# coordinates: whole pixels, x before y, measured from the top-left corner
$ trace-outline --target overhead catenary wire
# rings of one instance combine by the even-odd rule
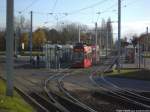
[[[97,23],[100,16],[101,12],[97,12],[98,16],[96,21]]]
[[[54,12],[55,9],[58,2],[58,0],[55,0],[53,7],[51,10],[51,12],[38,12],[33,10],[34,15],[35,14],[44,15],[50,15],[54,17],[54,20],[57,15],[57,21],[60,20],[64,19],[66,17],[76,14],[82,14],[82,12],[88,9],[104,4],[106,1],[110,1],[108,0],[102,0],[95,3],[79,9],[73,11],[67,12]],[[117,6],[117,3],[116,3],[111,6],[101,11],[99,11],[100,15],[99,13],[96,20],[97,22],[100,16],[101,15],[105,13],[112,12],[116,12],[117,10],[118,9],[114,9],[112,8]],[[26,11],[27,10],[35,4],[38,0],[33,0],[31,4],[23,10],[21,11],[25,13]],[[135,3],[135,0],[131,2],[126,4],[127,5],[122,5],[123,8],[126,8],[127,6],[132,4]],[[124,1],[126,0],[121,0]],[[85,12],[84,14],[86,15]]]
[[[113,10],[111,9],[117,5],[117,3],[114,4],[107,8],[101,11],[99,11],[95,14],[98,14],[96,22],[99,20],[100,15],[105,14],[103,13],[112,12]],[[115,9],[114,12],[115,11],[116,11]],[[111,10],[112,11],[110,11],[110,10]]]
[[[34,4],[38,2],[38,0],[33,0],[27,7],[20,11],[18,12],[23,13],[33,6]]]
[[[51,11],[52,12],[47,14],[53,16],[53,18],[57,20],[58,21],[58,15],[56,14],[54,15],[54,12],[57,5],[58,0],[55,0],[54,4],[51,10]],[[56,23],[58,24],[58,22]]]
[[[52,14],[53,13],[56,7],[58,0],[55,0],[54,4],[51,10]]]
[[[103,4],[108,1],[110,0],[102,0],[98,2],[91,5],[87,6],[83,8],[78,9],[67,13],[67,15],[64,15],[59,18],[63,19],[68,16],[75,15],[73,14],[78,14],[83,11],[89,9]]]
[[[105,2],[109,0],[98,1],[100,2],[98,2],[93,4],[80,9],[74,10],[76,11],[66,12],[56,12],[58,13],[54,12],[54,10],[55,8],[58,0],[56,0],[52,9],[51,10],[53,11],[49,12],[40,12],[32,10],[35,14],[44,15],[50,14],[53,15],[53,14],[56,15],[56,14],[63,15],[67,16],[75,14],[80,14],[78,13],[83,14],[87,15],[85,13],[81,13],[81,11],[87,10],[87,9],[95,7],[99,5],[101,5]],[[111,12],[114,11],[112,12],[118,11],[116,9],[112,9],[112,8],[117,6],[117,3],[116,3],[111,6],[107,8],[102,11],[97,11],[100,12],[102,14],[107,12]],[[24,9],[20,11],[17,11],[15,12],[30,13],[25,11],[27,10],[35,4],[38,0],[34,0],[30,3],[32,4],[30,4]],[[137,2],[134,2],[138,0],[133,0],[135,1],[131,1],[131,2],[126,4],[121,7],[124,8],[125,8],[130,5]],[[124,1],[126,0],[121,0]],[[88,13],[87,14],[88,16]]]
[[[87,9],[95,7],[101,5],[109,0],[102,0],[98,2],[93,4],[80,9],[75,10],[70,12],[69,15],[81,12],[82,11],[87,10]]]
[[[56,6],[58,0],[56,0],[53,7],[51,12],[49,13],[54,14],[63,14],[67,16],[68,15],[77,14],[75,13],[80,13],[80,12],[88,9],[91,8],[101,5],[107,1],[110,1],[108,0],[102,0],[93,4],[80,9],[75,10],[67,13],[68,12],[58,13],[54,13],[54,10]],[[36,13],[43,14],[48,14],[46,13],[38,12]]]
[[[96,12],[101,14],[101,15],[105,13],[112,12],[116,12],[117,10],[118,9],[113,9],[111,8],[117,7],[118,3],[116,3],[111,6],[101,11]],[[125,3],[127,4],[120,6],[123,8],[127,8],[128,6],[133,4],[137,2],[134,2],[138,0],[134,0],[128,3]],[[98,21],[100,15],[98,14],[97,20],[95,21]],[[123,2],[126,0],[121,0],[123,4]]]
[[[107,1],[109,0],[103,0],[93,4],[80,9],[75,10],[70,12],[59,12],[55,13],[54,10],[56,6],[58,0],[56,0],[53,7],[51,12],[38,12],[33,10],[34,13],[44,15],[49,14],[53,15],[53,14],[57,15],[55,14],[61,14],[66,16],[71,15],[78,13],[81,13],[81,11],[87,10],[87,9],[95,7],[99,5],[101,5]],[[16,11],[19,12],[25,12],[25,10],[29,9],[35,2],[36,1],[38,0],[34,0],[30,5],[23,10],[21,11]],[[85,14],[84,12],[83,14]]]
[[[129,6],[138,2],[139,2],[139,0],[137,1],[138,0],[134,0],[130,2],[125,4],[125,5],[122,6],[125,8]]]
[[[90,8],[97,7],[95,6],[101,5],[107,1],[109,0],[102,0],[104,1],[97,2],[97,5],[96,3],[86,7],[79,9],[75,11],[69,12],[67,16],[73,15],[76,14],[78,14],[82,11],[86,10]],[[116,3],[111,6],[107,8],[102,11],[97,12],[100,13],[99,15],[98,13],[97,22],[98,20],[100,15],[101,14],[109,12],[113,12],[111,11],[113,10],[110,11],[110,9],[113,9],[112,8],[117,6],[117,3]],[[66,16],[62,16],[61,19],[66,17]],[[116,9],[114,12],[117,11]],[[121,0],[123,1],[125,0]]]
[[[34,10],[32,11],[36,14],[43,15],[59,15],[57,14],[62,15],[68,15],[68,13],[66,12],[42,12],[34,11]]]
[[[57,4],[58,0],[55,0],[55,4],[54,2],[53,8],[52,8],[50,13],[57,14],[61,14],[68,15],[78,13],[82,11],[86,10],[90,8],[97,7],[95,6],[101,5],[107,1],[109,0],[102,0],[93,4],[80,9],[75,10],[68,13],[64,12],[62,12],[54,13],[54,10]],[[37,0],[33,0],[27,7],[20,11],[18,11],[16,12],[24,13],[36,3],[39,1]],[[40,12],[32,11],[35,12],[39,14],[46,14],[48,13]],[[28,13],[28,12],[27,11],[27,13]]]

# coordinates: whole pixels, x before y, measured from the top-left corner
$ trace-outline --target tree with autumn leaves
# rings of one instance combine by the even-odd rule
[[[45,43],[47,39],[46,40],[46,35],[44,31],[41,29],[37,29],[33,34],[32,43],[33,41],[33,48],[37,50],[43,49],[42,48],[43,44]]]
[[[32,38],[33,50],[40,50],[42,47],[43,43],[47,42],[46,41],[46,36],[45,32],[41,29],[37,29],[35,32],[34,31],[32,35],[34,36]],[[26,33],[22,33],[21,36],[21,43],[24,43],[25,50],[28,50],[29,46],[29,37],[30,39],[29,35],[30,36],[28,32],[24,32]]]

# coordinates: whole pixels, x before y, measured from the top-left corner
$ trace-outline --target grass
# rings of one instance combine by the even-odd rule
[[[0,55],[5,55],[5,51],[0,51]]]
[[[148,53],[144,53],[144,58],[150,58],[150,52],[146,52]]]
[[[32,56],[38,56],[36,55],[44,56],[44,53],[40,51],[33,51],[32,54]],[[30,52],[28,51],[22,51],[21,54],[21,56],[30,56]],[[0,51],[0,55],[5,55],[5,51]]]
[[[33,51],[32,54],[32,56],[38,56],[36,55],[44,56],[44,53],[39,51]],[[22,56],[30,56],[30,52],[28,51],[24,51],[26,52],[22,52],[21,55]]]
[[[148,56],[147,54],[146,56],[143,57],[145,58],[150,58],[149,54]]]
[[[14,93],[14,97],[11,97],[5,96],[5,91],[6,89],[4,81],[3,82],[0,78],[0,112],[2,111],[3,112],[33,112],[33,108],[23,100],[21,96],[19,96],[15,91]]]
[[[150,70],[138,69],[125,69],[121,70],[121,71],[119,74],[117,70],[113,70],[113,72],[111,73],[106,73],[103,75],[111,77],[124,78],[135,79],[139,80],[143,80],[150,81]]]

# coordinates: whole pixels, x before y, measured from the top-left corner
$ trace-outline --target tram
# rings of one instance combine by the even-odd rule
[[[72,67],[75,68],[87,68],[92,66],[92,46],[89,46],[85,44],[79,43],[77,43],[73,48],[73,54]]]

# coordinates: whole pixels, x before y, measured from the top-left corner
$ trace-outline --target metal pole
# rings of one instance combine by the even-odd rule
[[[15,52],[15,56],[17,59],[17,43],[18,33],[17,35],[18,31],[17,29],[19,28],[16,28],[15,30],[14,43],[15,49],[14,47]]]
[[[100,34],[99,45],[100,43],[99,48],[99,57],[101,62],[101,54],[102,50],[101,52],[102,48],[101,50],[102,46],[102,37],[101,32],[100,30]]]
[[[52,66],[51,59],[52,61],[51,56],[52,52],[51,54],[52,50],[53,49],[49,48],[49,69],[51,69],[51,64]]]
[[[30,63],[32,59],[32,33],[33,23],[32,25],[33,21],[32,23],[33,19],[33,12],[31,10],[30,14],[31,12],[31,22],[30,26],[31,24],[30,29]]]
[[[147,57],[148,47],[148,41],[149,43],[148,36],[148,27],[146,27],[146,30],[147,38],[143,40],[145,40],[145,45],[146,43],[145,48],[145,52],[143,58],[144,56],[144,69],[146,66],[146,61],[145,54]]]
[[[107,27],[107,31],[106,42],[106,59],[108,55],[108,29]]]
[[[141,67],[141,57],[140,44],[140,39],[139,41],[139,70]]]
[[[14,40],[14,0],[7,0],[7,13],[6,20],[7,18],[6,26],[7,24],[6,29],[7,33],[6,34],[6,87],[7,85],[6,90],[6,95],[9,96],[13,96],[13,78],[14,80],[13,71],[13,52],[14,44],[13,46]]]
[[[147,36],[147,38],[146,41],[147,39],[146,44],[147,42],[146,46],[146,50],[148,51],[148,41],[149,43],[148,32],[149,28],[147,26],[146,30]]]
[[[95,59],[96,57],[96,64],[97,62],[97,21],[95,24],[95,44],[96,48],[95,46],[96,50],[95,48],[96,52],[95,55],[96,55]]]
[[[20,16],[20,22],[18,34],[19,36],[19,51],[21,54],[22,50],[22,49],[21,45],[22,47],[21,38],[22,32],[21,34],[22,30],[22,23],[23,25],[22,21],[22,17],[21,12],[19,12]]]
[[[80,44],[80,39],[81,41],[80,37],[81,33],[80,26],[78,26],[79,34],[78,40]]]
[[[21,28],[17,27],[16,32],[16,40],[15,38],[16,42],[15,44],[17,45],[15,45],[16,49],[16,56],[19,56],[17,55],[21,52],[19,52],[20,42],[20,37],[21,37],[20,33],[20,29]]]
[[[55,69],[57,69],[57,46],[55,44],[55,50],[54,48],[55,52]]]
[[[144,63],[143,62],[144,66],[145,69],[146,66],[146,60],[145,56],[146,52],[145,53],[146,49],[145,51],[146,47],[144,44],[144,48],[143,55],[142,55]],[[144,37],[144,43],[146,39]]]
[[[120,39],[121,37],[121,0],[118,0],[118,72],[120,72],[120,59],[121,45]]]

